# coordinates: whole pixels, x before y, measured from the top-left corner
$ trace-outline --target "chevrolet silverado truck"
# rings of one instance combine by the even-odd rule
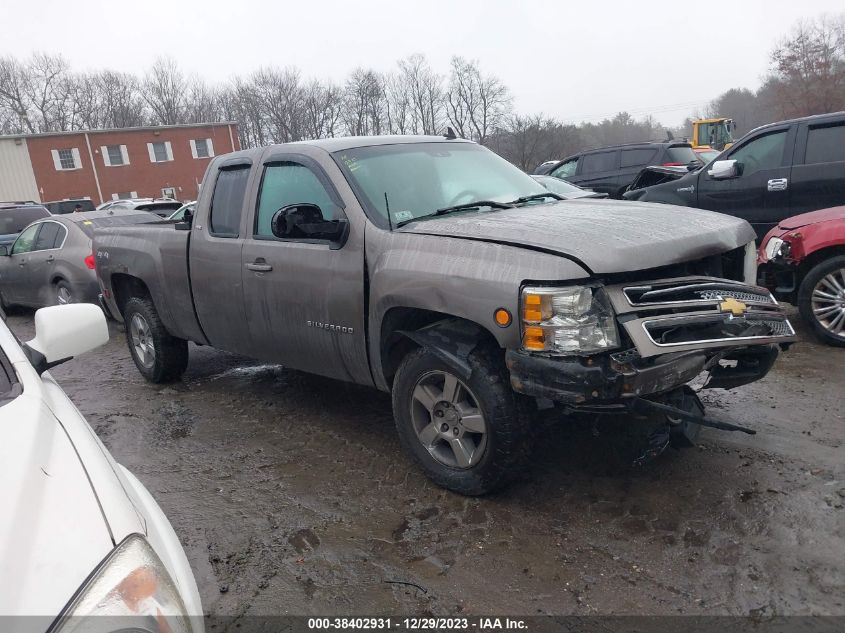
[[[536,405],[592,414],[631,412],[631,424],[659,420],[647,443],[655,454],[671,443],[690,442],[701,425],[738,429],[707,417],[687,383],[707,371],[709,388],[731,388],[760,379],[770,370],[780,347],[794,340],[794,331],[772,294],[756,285],[755,233],[746,221],[712,212],[661,205],[590,199],[564,201],[508,162],[475,143],[450,137],[387,137],[327,139],[257,148],[215,157],[209,165],[194,213],[184,220],[97,229],[95,236],[96,268],[106,311],[125,324],[129,351],[142,376],[155,383],[178,379],[188,365],[189,341],[392,393],[393,413],[401,444],[435,483],[463,494],[480,495],[505,485],[529,455]]]

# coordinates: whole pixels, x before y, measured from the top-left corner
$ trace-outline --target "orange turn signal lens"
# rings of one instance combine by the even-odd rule
[[[523,340],[523,346],[525,349],[536,350],[541,350],[545,349],[545,333],[542,327],[527,327],[524,329]]]
[[[508,327],[512,321],[512,317],[510,313],[506,308],[500,308],[495,311],[494,316],[496,322],[498,326],[503,327]]]

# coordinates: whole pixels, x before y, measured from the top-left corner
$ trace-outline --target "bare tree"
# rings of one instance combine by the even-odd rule
[[[315,139],[337,136],[343,100],[342,90],[333,83],[323,83],[318,80],[314,79],[304,87],[302,108],[303,126],[305,137]]]
[[[341,117],[348,134],[353,135],[378,135],[383,133],[388,129],[387,122],[387,102],[384,78],[374,70],[359,68],[352,72],[346,83],[344,91],[344,103]]]
[[[25,65],[14,57],[0,58],[0,105],[5,113],[3,117],[7,131],[19,132],[20,131],[32,133],[38,131],[34,122],[30,117],[26,92],[26,85],[29,81],[29,73]]]
[[[255,97],[258,99],[269,139],[274,142],[286,142],[302,140],[303,120],[303,88],[301,83],[299,70],[293,67],[283,69],[271,68],[262,68],[251,76],[250,81]]]
[[[834,17],[826,15],[814,20],[803,20],[794,27],[791,33],[780,41],[771,56],[773,75],[771,88],[775,93],[781,116],[801,116],[845,109],[845,13]]]
[[[153,122],[159,124],[170,125],[182,122],[185,112],[188,87],[186,79],[176,63],[172,58],[162,57],[157,59],[146,74],[142,85],[144,98],[151,110]]]
[[[420,54],[414,54],[405,59],[398,62],[398,80],[410,109],[411,121],[411,131],[416,134],[435,134],[439,132],[444,118],[444,99],[443,78],[431,69],[425,57]]]
[[[508,89],[496,76],[483,74],[477,62],[465,60],[457,56],[452,58],[449,86],[446,96],[449,121],[454,125],[458,134],[463,137],[472,139],[484,145],[490,133],[503,123],[511,108],[512,100]]]

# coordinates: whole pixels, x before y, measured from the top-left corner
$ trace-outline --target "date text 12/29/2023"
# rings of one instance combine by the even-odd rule
[[[520,618],[478,617],[473,618],[457,617],[453,618],[445,617],[413,617],[399,618],[377,617],[333,617],[329,618],[308,618],[308,630],[341,630],[406,630],[411,631],[424,630],[431,631],[454,630],[483,631],[512,630],[524,630],[528,628],[526,622]]]

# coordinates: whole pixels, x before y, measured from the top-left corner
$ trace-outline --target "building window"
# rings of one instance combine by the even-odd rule
[[[193,158],[198,159],[209,158],[214,156],[214,152],[212,140],[213,139],[208,138],[204,139],[198,139],[190,141],[191,150]]]
[[[62,148],[64,149],[51,150],[54,166],[57,171],[80,169],[81,167],[81,162],[78,148]]]
[[[128,199],[137,198],[138,196],[137,192],[131,191],[133,192],[121,192],[112,194],[112,200],[123,200]]]
[[[171,143],[168,141],[161,142],[147,143],[150,160],[152,162],[163,162],[172,161],[173,157]]]
[[[161,189],[162,197],[165,198],[176,199],[176,189],[173,187],[166,187]]]
[[[108,146],[101,146],[100,149],[105,166],[121,166],[129,164],[129,160],[126,145],[110,145]]]

